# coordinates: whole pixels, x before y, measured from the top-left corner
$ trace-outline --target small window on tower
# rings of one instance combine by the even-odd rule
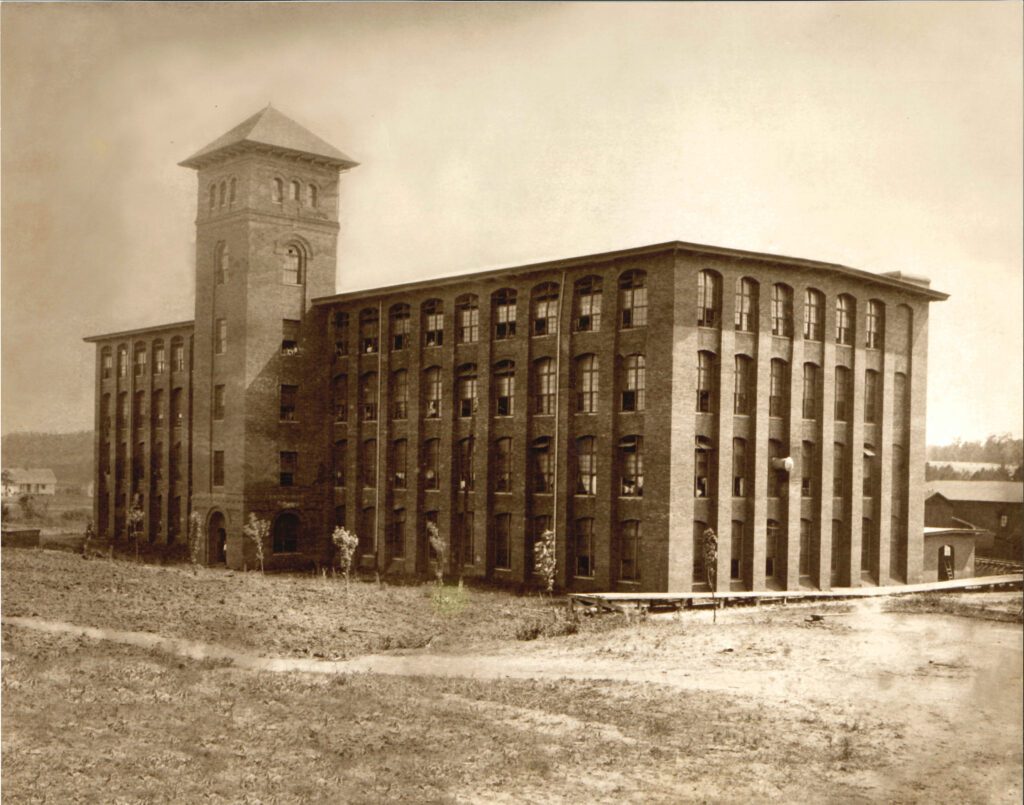
[[[272,199],[274,203],[282,203],[284,196],[284,186],[283,181],[279,178],[274,178],[272,186]]]
[[[300,321],[286,319],[282,321],[282,338],[281,351],[282,355],[290,356],[297,355],[299,350],[299,335]]]
[[[318,208],[318,189],[315,185],[311,184],[308,187],[308,200],[310,208]]]
[[[303,280],[303,254],[297,245],[289,245],[286,250],[283,266],[283,272],[282,279],[283,283],[295,285],[301,284]]]
[[[291,181],[290,184],[290,199],[294,201],[299,201],[301,193],[301,187],[299,181]]]

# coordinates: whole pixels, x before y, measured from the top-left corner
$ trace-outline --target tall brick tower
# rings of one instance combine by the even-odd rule
[[[339,173],[358,164],[269,105],[179,164],[198,170],[198,195],[193,390],[193,508],[208,514],[202,526],[209,563],[227,562],[230,567],[254,566],[255,550],[243,538],[242,528],[251,511],[272,523],[272,534],[263,550],[279,568],[288,565],[290,555],[317,550],[328,473],[324,467],[321,404],[315,390],[323,371],[315,360],[323,330],[313,319],[312,299],[335,292]]]

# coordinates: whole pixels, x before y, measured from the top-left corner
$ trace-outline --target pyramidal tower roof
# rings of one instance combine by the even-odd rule
[[[199,168],[218,160],[246,151],[278,152],[312,159],[316,161],[336,166],[340,171],[357,166],[357,162],[269,105],[180,163],[184,167]]]

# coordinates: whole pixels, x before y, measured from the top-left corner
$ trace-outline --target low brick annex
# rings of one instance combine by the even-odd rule
[[[253,567],[255,558],[241,531],[250,512],[271,521],[267,567],[305,567],[332,560],[331,530],[339,523],[357,531],[361,565],[389,574],[427,574],[435,562],[424,532],[432,521],[450,541],[448,573],[518,584],[533,583],[532,544],[549,527],[556,535],[558,587],[573,590],[687,591],[701,589],[790,589],[918,582],[922,572],[928,305],[945,297],[922,278],[863,271],[829,263],[679,241],[335,295],[339,178],[357,163],[269,106],[181,164],[198,172],[195,320],[87,338],[96,345],[95,520],[100,535],[124,538],[129,507],[143,508],[145,538],[158,544],[183,541],[190,511],[201,518],[206,562]],[[717,568],[703,567],[700,538],[709,526],[719,535]]]

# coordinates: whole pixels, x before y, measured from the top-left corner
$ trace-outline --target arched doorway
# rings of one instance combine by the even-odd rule
[[[207,542],[208,552],[208,560],[210,564],[226,564],[226,548],[227,538],[225,516],[217,510],[209,517]]]
[[[952,580],[955,576],[955,552],[953,546],[944,543],[938,550],[938,575],[937,577],[939,581]]]
[[[280,513],[274,523],[272,535],[272,546],[274,554],[283,553],[295,553],[298,549],[300,522],[298,514],[292,511]]]

